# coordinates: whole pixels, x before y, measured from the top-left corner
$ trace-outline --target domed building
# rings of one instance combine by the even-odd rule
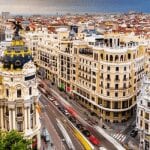
[[[41,142],[40,137],[40,129],[41,125],[40,123],[39,116],[37,108],[38,104],[38,97],[39,95],[37,87],[36,72],[36,68],[33,62],[32,61],[31,52],[25,45],[22,39],[19,35],[14,35],[12,42],[10,47],[9,45],[5,51],[4,50],[4,55],[0,64],[0,129],[4,131],[16,130],[23,133],[26,138],[32,139],[33,142],[32,145],[35,149],[40,149]]]

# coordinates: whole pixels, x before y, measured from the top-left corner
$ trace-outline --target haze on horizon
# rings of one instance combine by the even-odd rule
[[[0,10],[3,11],[10,11],[11,13],[18,14],[36,14],[34,13],[43,14],[55,14],[56,12],[63,13],[69,12],[72,13],[77,12],[75,13],[86,12],[126,12],[131,10],[141,12],[150,12],[150,0],[6,0],[0,0]]]

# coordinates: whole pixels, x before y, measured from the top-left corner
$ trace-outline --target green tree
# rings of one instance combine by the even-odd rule
[[[31,140],[25,139],[22,134],[18,132],[13,130],[14,131],[6,132],[0,132],[0,150],[31,150],[30,144],[31,146]]]

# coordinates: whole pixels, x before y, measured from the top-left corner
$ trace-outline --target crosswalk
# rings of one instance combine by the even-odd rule
[[[121,143],[124,142],[125,138],[126,140],[126,135],[124,135],[120,133],[114,133],[116,134],[112,134],[112,137],[121,142]]]

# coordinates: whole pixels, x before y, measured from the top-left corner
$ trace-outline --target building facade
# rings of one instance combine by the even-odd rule
[[[4,131],[16,130],[23,133],[25,137],[33,140],[32,145],[38,149],[40,149],[41,142],[40,137],[40,129],[41,125],[39,120],[39,116],[37,108],[39,94],[37,89],[36,72],[36,68],[32,60],[31,52],[24,44],[21,37],[19,36],[15,36],[12,41],[11,46],[8,46],[4,53],[3,59],[0,65],[0,120],[0,129]]]
[[[133,114],[135,108],[136,102],[136,98],[139,93],[140,82],[144,72],[146,71],[148,66],[145,61],[146,55],[145,45],[135,36],[127,35],[101,35],[82,33],[77,33],[76,35],[72,35],[67,29],[62,28],[55,31],[58,33],[49,34],[47,40],[43,40],[43,42],[39,43],[37,50],[38,54],[37,58],[38,66],[42,68],[46,78],[63,90],[71,94],[74,98],[76,100],[89,110],[96,113],[100,117],[104,120],[109,122],[123,122],[128,120]]]
[[[139,129],[140,139],[140,145],[141,149],[148,150],[150,149],[150,74],[146,75],[148,76],[144,76],[140,94],[137,101],[137,128]]]

